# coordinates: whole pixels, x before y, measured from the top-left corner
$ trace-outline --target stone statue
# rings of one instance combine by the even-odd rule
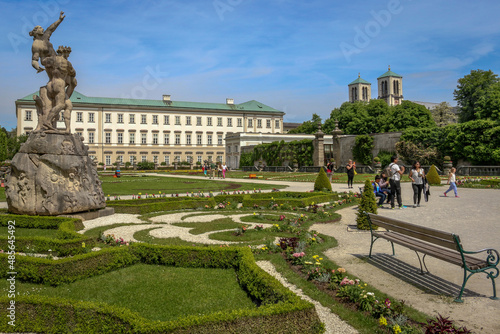
[[[56,53],[50,40],[51,35],[65,18],[64,12],[61,12],[58,20],[52,24],[44,31],[41,26],[36,26],[29,34],[33,37],[32,52],[32,66],[39,73],[45,70],[49,79],[47,85],[40,88],[39,96],[35,95],[33,97],[37,111],[38,119],[38,123],[35,132],[42,131],[59,132],[56,126],[60,113],[62,110],[65,126],[65,132],[70,134],[70,125],[72,106],[70,98],[77,84],[76,77],[76,72],[68,59],[72,48],[60,45]]]
[[[61,46],[55,51],[49,39],[65,17],[62,11],[58,20],[52,24],[44,31],[42,27],[36,26],[29,34],[33,37],[32,52],[32,66],[39,73],[45,70],[49,80],[46,86],[40,87],[39,95],[33,95],[38,116],[37,126],[12,160],[11,171],[6,183],[6,194],[9,212],[21,214],[38,215],[56,215],[81,212],[99,209],[105,207],[104,195],[94,162],[88,155],[88,146],[84,145],[79,134],[71,134],[70,124],[72,107],[70,98],[77,84],[76,72],[68,58],[71,52],[71,47]],[[57,129],[57,122],[62,111],[66,129],[62,130]]]

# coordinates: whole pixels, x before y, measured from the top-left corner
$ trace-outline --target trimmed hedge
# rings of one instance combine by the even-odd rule
[[[0,215],[0,226],[7,226],[9,221],[15,221],[16,228],[56,229],[58,229],[55,239],[44,237],[16,237],[16,251],[27,252],[50,252],[56,256],[62,256],[75,255],[84,253],[96,243],[92,238],[76,233],[76,231],[84,228],[83,223],[80,219],[65,217],[32,216],[8,214],[6,215]],[[8,250],[8,236],[0,236],[0,249]],[[85,248],[81,246],[85,242]]]
[[[246,195],[244,196],[242,206],[245,207],[253,207],[254,205],[263,206],[267,206],[271,199],[277,204],[287,204],[293,207],[305,207],[313,203],[321,203],[334,201],[339,199],[340,197],[338,193],[324,193],[320,192],[308,193],[301,193],[286,192],[282,193],[276,193],[256,194]]]
[[[199,198],[181,197],[174,200],[164,201],[157,201],[146,203],[140,201],[142,200],[130,200],[133,201],[137,201],[130,204],[122,204],[121,201],[108,201],[107,206],[114,208],[116,213],[144,214],[152,212],[188,209],[204,208],[206,205],[212,208],[216,205],[214,198]]]
[[[159,265],[169,265],[193,267],[234,268],[241,287],[262,306],[255,309],[241,309],[228,312],[218,312],[202,316],[191,315],[174,321],[163,322],[148,320],[127,309],[100,303],[86,302],[38,296],[16,297],[16,331],[53,333],[70,332],[101,333],[228,333],[323,333],[324,327],[317,315],[312,304],[301,299],[283,286],[275,279],[257,266],[250,250],[245,248],[232,248],[165,246],[135,244],[129,247],[115,248],[55,261],[33,258],[24,258],[18,265],[18,278],[31,282],[57,285],[100,274],[140,262]],[[8,331],[12,329],[5,321],[0,323],[0,331]],[[6,310],[9,300],[3,296],[0,300],[0,306]],[[6,263],[8,257],[4,254],[0,254],[0,263]]]
[[[40,258],[23,256],[16,256],[16,265],[17,277],[20,281],[50,285],[55,286],[66,283],[70,283],[80,279],[91,277],[140,262],[138,258],[128,247],[117,247],[115,248],[108,248],[101,251],[78,255],[57,260],[52,260],[44,258]],[[8,258],[7,254],[0,254],[0,265],[7,267],[7,262]],[[6,272],[1,272],[0,277],[7,277]]]

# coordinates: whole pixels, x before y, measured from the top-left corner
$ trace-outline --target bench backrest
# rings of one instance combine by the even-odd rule
[[[452,233],[440,231],[435,229],[430,228],[382,216],[371,213],[368,214],[371,224],[396,232],[421,240],[444,247],[457,250],[457,241],[460,245],[460,238]]]

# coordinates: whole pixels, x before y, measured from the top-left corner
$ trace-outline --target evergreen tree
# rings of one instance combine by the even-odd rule
[[[437,172],[436,167],[433,165],[432,164],[426,176],[427,180],[430,185],[440,185],[441,183],[441,179]]]
[[[370,180],[366,180],[361,199],[358,209],[357,217],[356,222],[357,220],[357,228],[361,230],[366,230],[370,228],[369,226],[368,217],[364,213],[364,212],[377,214],[377,206],[374,191],[372,184]],[[375,226],[371,226],[375,229],[378,228]]]
[[[315,181],[314,187],[314,191],[324,191],[325,189],[329,191],[333,191],[332,190],[331,184],[326,173],[322,167],[319,172]]]

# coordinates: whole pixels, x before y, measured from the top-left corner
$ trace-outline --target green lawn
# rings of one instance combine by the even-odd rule
[[[15,229],[15,236],[16,238],[23,237],[39,237],[56,238],[57,230],[58,229],[40,229],[20,228],[19,227]],[[3,226],[1,227],[0,228],[0,235],[5,236],[7,236],[8,228],[9,227]]]
[[[5,188],[1,188],[0,186],[0,201],[6,201]]]
[[[235,271],[230,269],[219,269],[185,268],[138,264],[133,266],[121,269],[102,275],[55,287],[16,282],[16,290],[22,295],[33,294],[87,301],[102,302],[129,309],[148,319],[167,321],[191,315],[208,314],[214,312],[257,307],[238,284]],[[9,283],[3,279],[0,283],[0,290],[5,296]]]
[[[159,192],[171,194],[174,193],[199,192],[197,191],[207,192],[211,191],[218,192],[223,190],[227,191],[244,190],[253,190],[256,186],[255,184],[241,183],[226,181],[201,180],[176,178],[155,176],[147,176],[139,174],[135,176],[124,176],[118,179],[110,176],[101,176],[103,190],[105,195],[129,195],[141,193],[143,194],[158,194]],[[285,186],[268,185],[259,183],[257,187],[262,189],[285,188]]]

